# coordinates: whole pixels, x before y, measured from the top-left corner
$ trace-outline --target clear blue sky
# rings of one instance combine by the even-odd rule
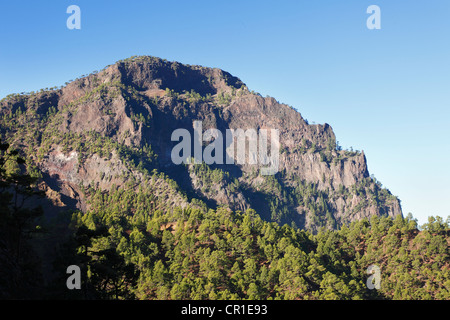
[[[370,172],[401,200],[404,213],[410,212],[423,224],[429,215],[450,216],[448,201],[450,194],[450,0],[382,0],[234,1],[137,1],[56,0],[52,1],[2,1],[0,5],[0,98],[14,92],[31,91],[59,85],[132,55],[150,55],[186,63],[221,68],[240,78],[251,89],[293,106],[310,122],[331,124],[342,147],[365,150]],[[73,3],[81,7],[81,30],[68,30],[66,8]],[[366,8],[373,3],[381,8],[381,30],[368,30]]]

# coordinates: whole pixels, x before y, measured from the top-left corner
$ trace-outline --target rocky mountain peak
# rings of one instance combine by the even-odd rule
[[[89,210],[82,189],[87,186],[100,188],[106,192],[114,186],[124,186],[128,180],[147,181],[155,170],[166,175],[164,179],[153,177],[155,195],[165,194],[165,201],[175,206],[187,206],[194,200],[211,207],[227,206],[234,210],[253,208],[265,219],[285,223],[294,223],[300,227],[315,230],[321,226],[336,227],[359,218],[380,215],[401,215],[400,201],[369,175],[365,152],[341,150],[337,144],[335,135],[330,125],[311,125],[293,108],[274,99],[251,92],[241,80],[220,69],[188,65],[147,56],[122,60],[99,71],[72,81],[61,88],[27,94],[11,95],[0,102],[0,114],[2,118],[2,133],[9,141],[24,146],[33,157],[34,164],[43,170],[45,182],[71,199],[83,210]],[[192,131],[193,121],[202,121],[203,129],[216,128],[222,131],[229,129],[278,129],[280,145],[280,160],[278,174],[270,177],[261,177],[252,165],[237,165],[187,166],[174,164],[170,157],[174,144],[170,136],[176,129],[183,128]],[[70,158],[70,163],[63,162]]]

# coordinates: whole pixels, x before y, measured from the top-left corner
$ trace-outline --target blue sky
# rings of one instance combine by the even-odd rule
[[[449,216],[450,210],[446,200],[450,198],[450,125],[450,0],[386,0],[244,1],[137,1],[108,1],[56,0],[52,1],[3,1],[0,5],[0,98],[14,92],[31,91],[59,85],[132,55],[150,55],[186,63],[221,68],[240,78],[251,89],[293,106],[310,122],[331,124],[342,147],[364,150],[370,171],[394,194],[401,199],[404,213],[410,212],[423,224],[429,215]],[[370,30],[366,27],[367,7],[374,4],[381,8],[381,30]],[[81,8],[81,30],[68,30],[66,8],[73,3]]]

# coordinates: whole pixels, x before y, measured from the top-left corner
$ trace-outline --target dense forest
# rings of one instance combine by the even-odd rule
[[[439,217],[429,217],[429,223],[419,227],[412,216],[391,218],[376,216],[344,225],[338,230],[321,229],[316,234],[285,224],[265,221],[252,209],[239,213],[226,208],[211,209],[193,208],[165,210],[145,186],[140,184],[137,193],[132,186],[114,187],[109,192],[88,188],[85,192],[90,194],[90,210],[85,213],[78,211],[65,213],[51,219],[44,219],[42,210],[21,205],[22,199],[39,196],[35,190],[36,179],[19,170],[25,162],[8,144],[2,144],[0,247],[0,298],[5,299],[261,299],[450,299],[449,220],[445,221]],[[83,273],[81,290],[69,290],[66,285],[68,265],[78,265]],[[381,287],[377,290],[368,290],[366,269],[371,265],[377,265],[381,271]],[[20,168],[13,173],[6,169],[8,161]],[[60,231],[65,225],[67,229],[63,238]]]

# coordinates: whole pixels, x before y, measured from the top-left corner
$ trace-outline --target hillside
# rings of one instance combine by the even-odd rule
[[[145,56],[129,58],[56,88],[10,95],[0,101],[0,299],[253,299],[343,299],[450,299],[450,220],[432,216],[426,225],[419,227],[411,215],[403,216],[399,200],[369,173],[364,151],[342,150],[330,125],[311,125],[294,108],[249,90],[241,80],[220,69],[186,65],[157,58]],[[195,121],[201,121],[203,130],[215,128],[222,132],[231,129],[277,129],[279,133],[279,165],[276,174],[264,176],[261,163],[238,162],[238,155],[229,164],[173,163],[172,152],[178,143],[171,134],[180,127],[195,135]],[[81,267],[81,290],[67,290],[68,265]],[[381,287],[373,291],[367,286],[367,270],[371,265],[380,268]],[[211,145],[203,144],[202,151]]]
[[[122,60],[102,70],[67,83],[63,87],[43,90],[39,92],[10,95],[0,102],[0,130],[3,140],[24,151],[30,160],[30,167],[41,172],[42,180],[41,187],[53,200],[54,205],[46,211],[62,211],[57,209],[78,209],[86,212],[90,209],[89,196],[84,190],[92,188],[107,192],[116,187],[146,185],[155,197],[155,202],[167,211],[179,207],[207,207],[215,209],[222,205],[234,210],[254,209],[264,220],[291,225],[316,232],[320,227],[335,228],[365,217],[402,215],[400,201],[369,174],[364,152],[341,150],[330,125],[310,125],[296,110],[269,97],[263,97],[249,90],[241,80],[220,69],[186,65],[157,58],[144,56]],[[272,176],[263,176],[258,173],[259,168],[249,164],[199,165],[175,165],[170,157],[175,142],[171,141],[171,134],[175,129],[184,128],[192,131],[193,121],[202,121],[203,129],[216,128],[220,130],[273,128],[279,130],[280,152],[279,172]]]

